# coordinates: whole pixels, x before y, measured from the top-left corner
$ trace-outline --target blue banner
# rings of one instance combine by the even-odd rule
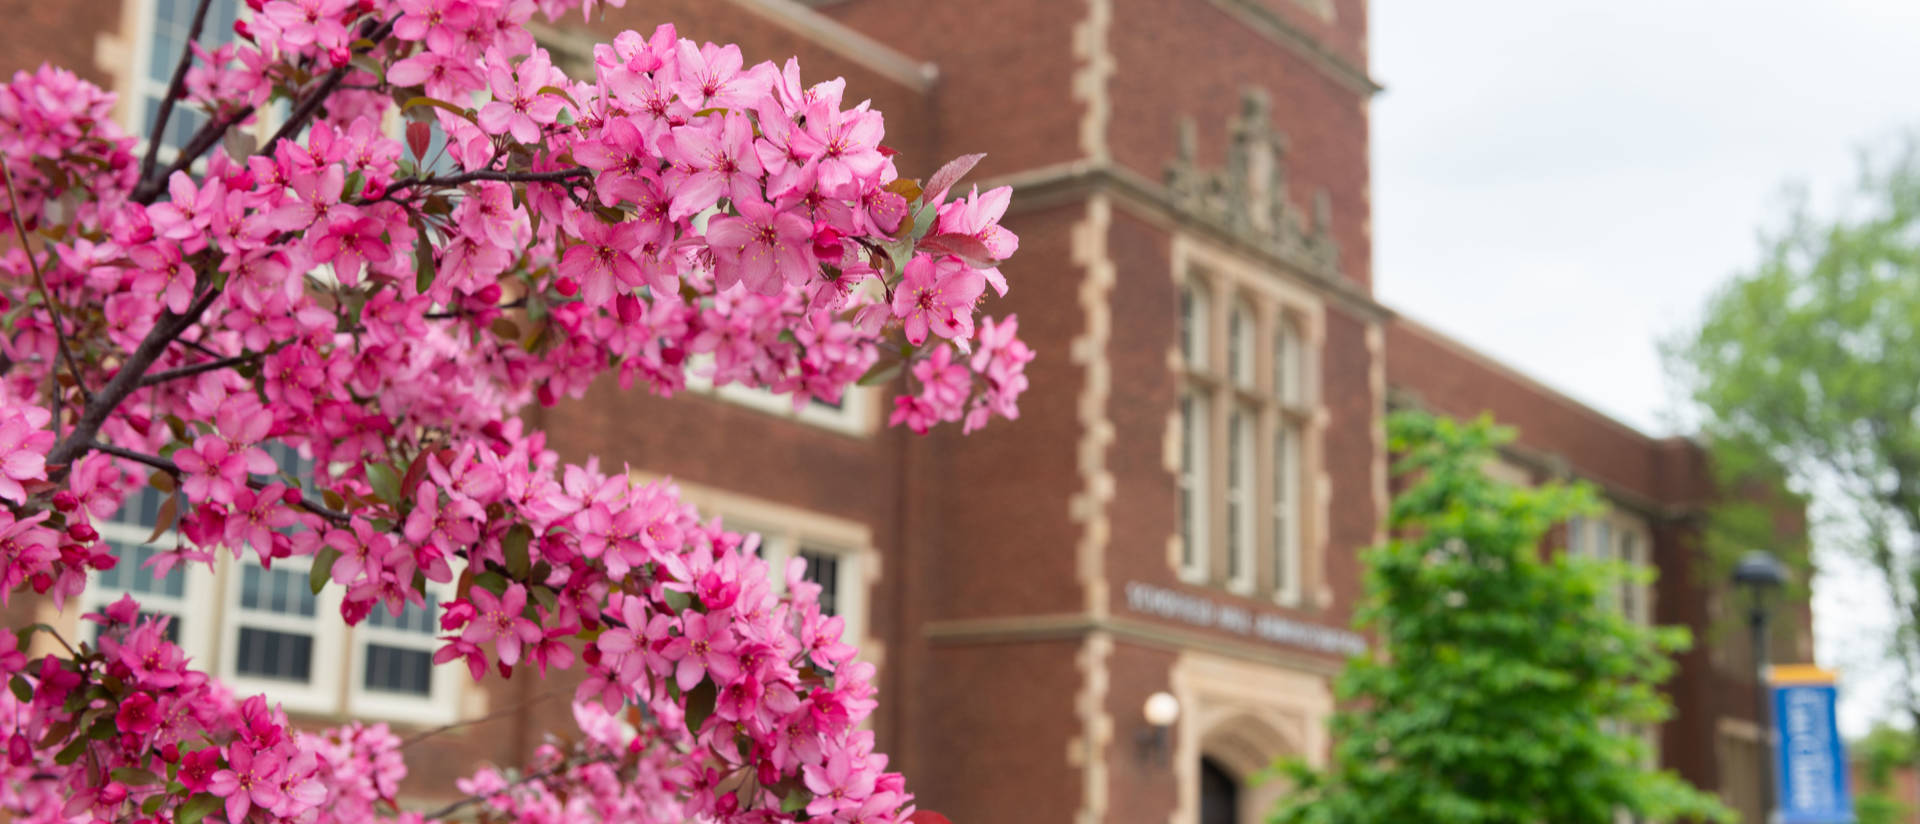
[[[1776,801],[1780,824],[1851,824],[1855,820],[1850,794],[1843,742],[1838,732],[1835,711],[1837,689],[1832,681],[1775,676],[1772,683],[1773,709],[1778,746],[1775,755]]]

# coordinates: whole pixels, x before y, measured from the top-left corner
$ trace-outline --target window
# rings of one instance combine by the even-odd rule
[[[1252,495],[1254,465],[1256,461],[1251,409],[1237,408],[1230,417],[1228,428],[1228,461],[1226,511],[1227,583],[1236,590],[1249,591],[1253,587],[1254,567],[1255,525]]]
[[[151,133],[175,67],[186,45],[197,0],[145,0],[149,11],[142,16],[143,30],[138,33],[134,48],[133,85],[130,96],[130,123],[136,124],[132,131],[142,142]],[[242,0],[211,0],[199,40],[203,47],[213,49],[234,39],[234,22],[241,17]],[[207,122],[207,116],[184,101],[176,101],[162,140],[161,158],[166,159],[186,144],[193,134]]]
[[[1304,486],[1305,463],[1302,459],[1305,432],[1312,419],[1307,388],[1310,378],[1310,360],[1299,329],[1299,321],[1293,313],[1284,309],[1277,313],[1272,338],[1272,377],[1269,389],[1274,405],[1273,426],[1269,434],[1272,455],[1269,509],[1273,513],[1270,560],[1274,571],[1271,586],[1275,599],[1283,603],[1297,603],[1301,593],[1301,539],[1302,521],[1300,489]]]
[[[849,542],[811,531],[776,514],[748,509],[748,514],[734,515],[724,506],[717,513],[730,530],[760,535],[761,540],[756,554],[766,561],[775,592],[785,593],[786,568],[794,557],[806,562],[802,578],[820,586],[818,600],[823,615],[840,617],[843,622],[842,641],[859,646],[865,634],[864,581],[860,578],[861,564],[860,553]]]
[[[1567,551],[1570,555],[1620,563],[1631,568],[1644,568],[1650,564],[1648,530],[1638,519],[1616,511],[1600,517],[1570,519],[1567,524]],[[1644,623],[1652,621],[1652,592],[1646,582],[1624,579],[1618,582],[1618,589],[1609,600],[1613,606],[1632,619]]]
[[[189,656],[197,659],[205,654],[205,645],[199,641],[205,630],[205,617],[195,614],[194,604],[202,602],[201,589],[206,582],[177,567],[163,577],[155,576],[147,563],[169,548],[147,544],[161,507],[171,494],[145,486],[130,495],[116,514],[94,524],[119,561],[114,568],[96,572],[83,599],[84,612],[94,612],[130,593],[141,604],[143,617],[167,616],[170,620],[165,634]],[[94,625],[86,632],[97,637],[98,625]]]
[[[677,482],[683,499],[699,508],[703,517],[719,516],[728,530],[761,536],[756,554],[767,562],[774,593],[784,593],[788,562],[797,558],[805,562],[804,579],[820,586],[818,600],[823,613],[843,619],[842,641],[860,648],[861,659],[877,664],[877,650],[868,648],[867,595],[871,578],[877,573],[879,562],[871,541],[870,530],[864,525],[762,500]],[[651,480],[636,472],[638,480]]]
[[[1215,582],[1242,594],[1264,593],[1281,603],[1296,603],[1302,589],[1301,550],[1304,521],[1301,510],[1306,432],[1311,423],[1309,351],[1298,329],[1306,316],[1299,304],[1257,291],[1258,283],[1232,283],[1215,272],[1188,271],[1179,289],[1178,343],[1184,383],[1178,412],[1177,523],[1179,573],[1187,582]],[[1209,351],[1225,353],[1221,369],[1212,369]],[[1207,319],[1224,316],[1217,338]]]
[[[458,718],[458,708],[454,699],[463,680],[470,676],[458,662],[436,666],[432,659],[440,644],[437,638],[439,603],[453,595],[452,585],[429,583],[423,605],[407,605],[397,617],[383,606],[376,606],[363,623],[353,629],[348,647],[349,675],[348,701],[356,713],[437,723],[450,723]]]
[[[1254,351],[1253,339],[1255,332],[1255,323],[1252,312],[1245,301],[1237,301],[1229,318],[1228,351],[1228,373],[1235,387],[1239,389],[1252,390],[1255,384]]]
[[[736,383],[714,386],[711,380],[711,355],[701,355],[690,359],[687,368],[687,386],[690,390],[707,394],[771,415],[790,419],[835,432],[859,436],[868,434],[873,430],[876,417],[873,410],[876,395],[874,387],[854,385],[848,386],[837,404],[813,398],[796,411],[792,396]]]
[[[1204,552],[1207,545],[1206,528],[1210,511],[1205,493],[1208,486],[1207,459],[1210,450],[1207,440],[1209,413],[1206,394],[1190,391],[1181,397],[1181,461],[1178,482],[1179,491],[1177,519],[1181,548],[1181,571],[1184,578],[1195,579],[1204,578],[1206,571]]]
[[[379,607],[359,627],[348,629],[340,620],[337,587],[312,593],[306,558],[276,559],[269,570],[250,551],[237,560],[217,552],[214,575],[201,568],[176,568],[158,579],[143,565],[157,554],[171,550],[172,538],[164,538],[160,547],[145,543],[169,494],[149,487],[129,497],[119,514],[97,525],[122,562],[114,568],[96,573],[82,601],[90,612],[129,593],[140,600],[145,613],[171,616],[169,634],[198,665],[227,682],[240,696],[262,693],[291,712],[318,715],[346,714],[423,723],[444,723],[457,719],[457,694],[466,671],[458,663],[433,666],[438,601],[449,596],[449,587],[431,584],[426,608],[410,606],[397,618]],[[276,443],[266,446],[280,468],[277,481],[297,480],[311,491],[314,464],[291,447]]]
[[[1298,494],[1300,470],[1298,437],[1293,427],[1283,426],[1275,432],[1273,440],[1274,453],[1272,461],[1273,477],[1271,486],[1273,495],[1270,507],[1272,515],[1270,555],[1275,594],[1284,602],[1297,601],[1300,587],[1299,556],[1299,507]]]
[[[336,620],[338,605],[330,590],[317,597],[310,591],[306,559],[280,559],[268,570],[253,555],[228,564],[227,616],[221,641],[228,654],[220,656],[220,676],[241,695],[264,692],[291,711],[324,714],[338,711],[338,666],[342,625]]]

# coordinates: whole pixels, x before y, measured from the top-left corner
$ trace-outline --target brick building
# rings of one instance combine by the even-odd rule
[[[1364,0],[728,0],[634,0],[588,30],[563,26],[538,33],[562,62],[618,30],[675,21],[684,37],[740,43],[751,61],[799,55],[811,78],[846,76],[851,99],[872,98],[912,177],[961,152],[989,152],[973,179],[1017,189],[1006,224],[1022,238],[1005,304],[1039,354],[1019,421],[964,438],[949,430],[921,438],[881,426],[883,393],[855,392],[844,404],[792,413],[784,401],[727,388],[665,401],[599,385],[586,399],[528,413],[569,460],[594,455],[676,480],[703,509],[765,533],[771,555],[803,555],[882,680],[875,732],[924,804],[962,821],[1250,823],[1278,789],[1242,785],[1278,755],[1324,756],[1333,676],[1367,641],[1346,628],[1359,585],[1358,550],[1378,541],[1388,490],[1382,418],[1390,397],[1462,416],[1489,410],[1524,433],[1499,470],[1520,481],[1573,476],[1600,483],[1617,514],[1576,529],[1579,545],[1656,564],[1663,576],[1629,608],[1713,640],[1714,587],[1695,570],[1698,515],[1709,494],[1700,451],[1686,441],[1649,439],[1403,319],[1371,297],[1367,8]],[[328,599],[306,596],[303,572],[235,565],[206,581],[101,580],[96,599],[127,588],[180,617],[182,643],[223,678],[268,691],[306,719],[378,718],[411,728],[468,720],[409,751],[418,799],[440,798],[475,762],[518,763],[546,729],[566,726],[566,684],[522,678],[479,685],[421,663],[433,642],[423,615],[343,631],[322,620]],[[56,61],[121,92],[124,122],[142,123],[184,34],[190,0],[4,1],[14,32],[0,44],[0,70]],[[1700,785],[1750,794],[1753,725],[1739,708],[1751,690],[1733,648],[1689,652],[1672,689],[1680,715],[1659,733],[1662,760]],[[1182,709],[1168,736],[1156,739],[1141,713],[1148,696],[1170,691]],[[146,537],[129,512],[128,547]]]

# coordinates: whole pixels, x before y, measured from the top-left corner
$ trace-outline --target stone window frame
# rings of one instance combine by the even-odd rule
[[[770,580],[774,594],[784,594],[786,562],[804,550],[831,554],[838,560],[835,587],[838,604],[837,615],[843,619],[842,642],[856,646],[859,659],[880,668],[885,653],[873,630],[872,594],[881,577],[882,562],[870,527],[862,523],[756,497],[672,479],[683,501],[695,506],[704,520],[718,516],[729,531],[755,533],[761,536],[761,557],[768,561]],[[636,469],[629,474],[637,482],[661,482],[665,479]]]
[[[1175,235],[1171,268],[1177,300],[1173,309],[1177,339],[1168,354],[1183,402],[1172,411],[1164,460],[1178,487],[1191,480],[1184,467],[1186,397],[1203,398],[1207,422],[1204,448],[1198,462],[1205,481],[1188,500],[1197,500],[1208,516],[1194,528],[1206,545],[1204,553],[1188,554],[1182,528],[1177,524],[1168,541],[1168,561],[1182,582],[1218,586],[1243,596],[1267,598],[1284,607],[1302,607],[1310,594],[1324,607],[1325,529],[1328,499],[1322,455],[1328,416],[1321,390],[1320,360],[1325,334],[1325,302],[1308,288],[1279,272],[1182,235]],[[1229,430],[1235,408],[1254,415],[1253,575],[1230,576],[1226,546]],[[1255,316],[1253,386],[1238,385],[1226,374],[1232,309],[1243,300]],[[1204,287],[1207,310],[1191,328],[1202,330],[1208,339],[1197,366],[1186,362],[1188,320],[1183,311],[1190,284]],[[1295,381],[1276,369],[1275,346],[1288,325],[1297,344]],[[1281,530],[1287,515],[1292,515],[1293,528]],[[1294,481],[1290,491],[1278,483],[1288,477]],[[1288,458],[1296,465],[1276,472]]]
[[[415,724],[443,724],[482,714],[466,706],[483,698],[459,660],[433,666],[430,693],[419,697],[364,689],[364,654],[369,642],[399,647],[397,631],[362,626],[348,627],[339,617],[341,587],[331,584],[316,597],[315,616],[310,622],[287,616],[243,615],[240,605],[245,566],[260,566],[250,550],[238,559],[223,551],[214,552],[212,572],[197,562],[183,565],[183,593],[180,598],[135,591],[129,584],[107,585],[100,572],[90,573],[88,585],[74,607],[52,617],[73,634],[91,632],[79,623],[81,614],[96,612],[127,594],[134,594],[146,611],[167,614],[178,624],[177,644],[198,666],[219,679],[241,697],[262,693],[292,714],[319,717],[347,717]],[[311,678],[304,684],[238,675],[238,634],[243,627],[306,633],[312,637]],[[96,529],[134,556],[143,547],[171,552],[173,547],[166,534],[150,544],[153,523],[143,513],[128,519],[124,512],[96,520]],[[310,557],[276,559],[272,569],[294,571],[304,592]],[[132,575],[151,575],[150,571],[123,561],[113,578],[129,582]],[[443,603],[454,597],[453,585],[429,582],[428,589]],[[282,465],[304,459],[285,447],[270,447]],[[146,486],[129,493],[126,506],[136,506],[143,496],[164,495]],[[440,643],[434,635],[424,635],[410,646],[434,652]]]
[[[1654,568],[1651,528],[1644,519],[1623,511],[1618,507],[1611,507],[1605,514],[1592,517],[1574,517],[1566,525],[1566,550],[1571,554],[1620,561],[1643,567]],[[1653,624],[1655,616],[1655,587],[1650,583],[1621,582],[1621,588],[1609,600],[1612,605],[1623,609],[1629,618],[1642,625]],[[1604,535],[1611,547],[1603,554],[1596,554],[1589,543]],[[1633,595],[1629,603],[1628,591]],[[1628,542],[1623,552],[1623,541]]]

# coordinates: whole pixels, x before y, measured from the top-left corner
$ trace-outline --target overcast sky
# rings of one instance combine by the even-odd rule
[[[1385,302],[1608,414],[1655,434],[1668,434],[1674,402],[1655,349],[1656,341],[1689,324],[1715,286],[1756,260],[1756,231],[1780,217],[1783,185],[1804,182],[1819,203],[1842,193],[1855,177],[1857,150],[1920,125],[1920,0],[1375,0],[1371,10],[1373,74],[1387,87],[1373,107],[1376,292]],[[1830,560],[1816,587],[1818,658],[1844,672],[1842,724],[1859,733],[1884,702],[1887,673],[1874,671],[1872,633],[1884,624],[1884,612],[1861,605],[1863,578]]]

